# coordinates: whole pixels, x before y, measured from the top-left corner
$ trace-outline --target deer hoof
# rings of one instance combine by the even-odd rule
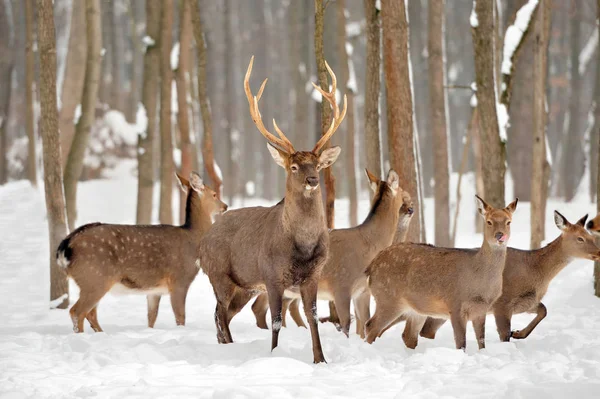
[[[514,339],[523,339],[524,337],[521,332],[520,330],[513,330],[515,331],[511,331],[510,337]]]

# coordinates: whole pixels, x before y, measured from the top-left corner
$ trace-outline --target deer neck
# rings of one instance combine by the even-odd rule
[[[399,216],[396,208],[394,199],[386,198],[381,193],[373,200],[373,204],[368,215],[362,224],[358,226],[359,229],[367,239],[374,243],[384,244],[388,246],[392,243],[398,223]]]
[[[186,202],[186,207],[185,222],[182,227],[194,232],[205,233],[212,226],[212,219],[210,213],[205,210],[201,203],[202,199],[190,192],[188,195]]]
[[[502,273],[504,269],[506,258],[507,246],[496,246],[490,245],[485,238],[483,243],[477,254],[477,257],[482,260],[479,262],[475,262],[475,268],[483,270],[494,271],[498,271]]]
[[[531,255],[536,259],[535,265],[543,279],[548,282],[552,280],[559,272],[571,262],[573,258],[566,253],[562,236],[559,236],[545,247],[531,251]]]
[[[401,243],[405,242],[407,237],[411,219],[409,217],[403,216],[402,218],[398,218],[398,223],[397,221],[396,229],[393,241],[394,244]]]
[[[285,231],[291,234],[301,236],[307,239],[314,238],[316,241],[322,232],[327,230],[325,219],[324,210],[320,187],[312,192],[310,196],[306,196],[302,193],[287,194],[283,202],[282,223]]]

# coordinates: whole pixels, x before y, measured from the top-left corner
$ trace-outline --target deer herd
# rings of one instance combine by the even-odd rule
[[[485,348],[485,322],[487,313],[494,315],[500,340],[525,339],[548,313],[542,301],[552,279],[575,258],[600,260],[600,250],[591,233],[600,234],[600,215],[586,224],[587,215],[573,224],[555,210],[554,219],[562,234],[542,249],[520,250],[507,247],[517,200],[502,209],[492,207],[477,196],[478,212],[485,222],[483,240],[479,249],[443,248],[430,245],[404,242],[413,212],[410,194],[402,190],[397,172],[390,170],[385,180],[365,171],[373,194],[370,211],[363,223],[353,228],[328,230],[322,200],[319,172],[335,163],[342,149],[325,146],[346,116],[346,97],[341,111],[336,101],[336,76],[327,64],[332,83],[329,93],[313,84],[334,110],[331,125],[311,151],[297,151],[273,119],[276,136],[265,128],[258,105],[267,81],[263,82],[256,95],[252,94],[249,82],[253,64],[252,57],[243,81],[252,120],[267,141],[267,147],[275,162],[286,171],[285,197],[274,206],[242,208],[225,212],[228,208],[195,172],[188,179],[177,174],[178,185],[187,194],[185,222],[182,226],[87,224],[75,230],[60,243],[56,253],[57,263],[80,288],[80,297],[70,310],[74,332],[82,333],[85,318],[96,332],[102,331],[97,319],[97,304],[107,292],[143,294],[147,296],[148,326],[154,327],[162,294],[169,294],[177,325],[185,325],[185,306],[188,289],[200,269],[208,276],[216,299],[214,318],[219,344],[233,343],[230,322],[254,296],[258,296],[252,307],[258,326],[267,330],[266,315],[269,308],[271,317],[272,349],[277,346],[287,310],[299,326],[305,326],[299,311],[301,301],[311,334],[314,363],[325,362],[318,329],[317,299],[328,300],[337,317],[330,318],[347,337],[350,333],[351,302],[354,306],[357,334],[371,344],[394,324],[405,321],[403,340],[408,349],[417,347],[419,336],[433,339],[441,325],[449,319],[453,327],[456,349],[466,349],[466,322],[472,321],[479,348]],[[512,330],[511,316],[520,313],[533,313],[536,317],[522,330]],[[374,315],[370,314],[371,295],[376,305]]]

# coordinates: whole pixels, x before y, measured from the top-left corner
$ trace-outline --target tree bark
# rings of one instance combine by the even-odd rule
[[[196,0],[185,0],[191,3],[192,21],[194,36],[196,44],[198,63],[197,71],[198,79],[198,95],[203,123],[203,129],[202,152],[204,163],[211,185],[219,197],[221,197],[221,190],[222,182],[216,171],[215,166],[212,133],[212,122],[210,106],[206,86],[206,70],[207,64],[206,47],[200,14],[200,9]]]
[[[40,55],[40,96],[41,118],[41,132],[43,148],[43,153],[45,196],[49,233],[50,292],[50,300],[64,299],[55,307],[63,309],[67,308],[69,303],[67,277],[56,262],[55,252],[60,242],[68,234],[62,183],[57,103],[56,92],[56,44],[52,0],[37,0],[38,21],[38,39]]]
[[[62,165],[66,166],[68,155],[75,132],[75,114],[77,107],[81,105],[82,96],[86,70],[87,45],[86,40],[85,5],[85,1],[80,0],[73,3],[68,49],[65,72],[61,94],[61,105],[59,115],[59,123],[62,154]]]
[[[26,52],[25,67],[25,98],[26,104],[25,108],[26,114],[26,119],[25,124],[28,140],[27,174],[29,180],[34,187],[37,186],[37,167],[36,144],[35,126],[34,125],[35,117],[33,105],[34,105],[34,67],[35,61],[33,49],[34,37],[34,33],[33,0],[25,0],[26,45],[25,52]]]
[[[123,34],[121,27],[121,23],[118,17],[117,7],[120,0],[112,0],[108,6],[110,21],[108,21],[111,26],[111,30],[110,34],[112,54],[111,65],[111,74],[112,78],[111,83],[111,108],[115,110],[124,111],[123,102],[123,80],[121,70],[121,65],[124,61]]]
[[[189,80],[191,36],[192,32],[190,8],[189,2],[184,0],[181,5],[179,14],[180,18],[179,29],[179,45],[180,47],[176,78],[178,109],[177,120],[181,141],[180,145],[181,149],[181,163],[180,174],[187,178],[192,170],[193,158],[194,151],[190,136],[190,126],[188,108],[188,93],[187,89]],[[185,221],[185,211],[187,194],[180,190],[180,221],[183,225]]]
[[[546,130],[547,124],[546,101],[547,68],[548,54],[548,47],[550,35],[551,0],[540,0],[535,20],[534,45],[534,82],[533,145],[532,162],[531,185],[531,234],[530,249],[540,248],[545,236],[545,205],[548,181],[546,177],[545,169],[547,168],[546,143]]]
[[[132,54],[130,65],[130,88],[128,98],[128,105],[126,108],[126,114],[127,120],[131,123],[135,123],[137,114],[138,106],[141,100],[139,91],[141,71],[143,61],[142,59],[144,52],[141,38],[138,33],[138,24],[141,23],[140,16],[140,3],[135,0],[128,0],[127,9],[132,44],[131,48]]]
[[[485,200],[491,205],[498,208],[505,207],[504,189],[505,167],[505,149],[499,135],[499,128],[496,107],[496,101],[494,73],[494,45],[493,2],[483,1],[477,1],[475,8],[479,23],[477,27],[472,27],[472,34],[474,49],[478,107],[479,130],[481,141],[482,159],[486,161],[482,163],[482,171],[485,195]]]
[[[319,85],[324,91],[329,91],[329,87],[327,71],[325,65],[323,34],[324,28],[324,16],[326,3],[322,0],[315,0],[315,30],[314,43]],[[323,173],[325,186],[325,206],[327,225],[329,229],[334,229],[335,209],[335,178],[331,167],[324,169]],[[330,105],[326,100],[321,100],[321,135],[325,134],[331,122],[332,112]],[[330,146],[330,141],[322,148],[325,149]]]
[[[174,164],[173,157],[173,143],[171,119],[172,84],[173,72],[171,68],[170,57],[172,45],[173,5],[173,0],[163,0],[162,4],[160,42],[160,135],[160,180],[161,184],[160,189],[159,220],[161,224],[173,224],[172,201]]]
[[[11,31],[13,25],[10,16],[11,12],[10,8],[11,4],[5,1],[0,7],[0,184],[6,183],[8,179],[8,174],[7,157],[8,149],[7,130],[9,119],[10,102],[12,87],[12,73],[14,64],[13,35]]]
[[[429,1],[428,22],[429,27],[428,42],[430,117],[433,135],[434,159],[434,173],[435,185],[434,189],[435,203],[435,244],[444,247],[450,246],[449,174],[448,143],[446,115],[445,65],[444,42],[444,12],[445,4],[443,0]]]
[[[290,50],[289,55],[293,85],[294,109],[294,118],[292,132],[292,140],[299,148],[308,149],[310,145],[310,137],[308,133],[309,121],[309,98],[306,94],[306,85],[308,78],[308,70],[309,66],[307,61],[308,51],[308,41],[304,29],[304,19],[309,17],[307,10],[308,6],[306,2],[297,1],[290,3],[289,21],[290,37]]]
[[[75,133],[67,161],[64,174],[64,184],[67,214],[67,219],[69,223],[69,229],[73,230],[77,217],[77,184],[82,172],[85,153],[91,128],[94,122],[96,101],[99,87],[100,71],[102,60],[101,52],[102,48],[101,17],[100,4],[99,0],[86,0],[85,16],[87,52],[85,71],[85,79],[82,98],[81,111],[81,116],[75,127]]]
[[[364,0],[366,20],[366,40],[367,38],[366,50],[365,98],[364,108],[365,116],[365,144],[366,150],[367,168],[377,176],[382,176],[380,135],[379,126],[380,73],[380,60],[381,56],[380,45],[380,36],[381,34],[379,12],[375,7],[376,0]]]
[[[346,29],[345,0],[337,0],[337,37],[338,53],[341,75],[341,95],[346,94],[348,107],[346,118],[346,146],[345,150],[346,154],[346,166],[348,179],[349,205],[349,214],[350,226],[354,226],[358,225],[358,200],[356,172],[355,126],[355,110],[354,93],[356,81],[352,82],[351,76],[354,72],[354,67],[350,68],[352,62],[351,57],[346,48],[348,40],[346,36]]]
[[[413,200],[415,210],[406,241],[419,242],[421,235],[421,205],[419,201],[414,139],[413,134],[413,110],[408,51],[408,25],[404,0],[382,0],[383,55],[387,106],[387,125],[391,167],[398,172],[404,190],[410,194]]]
[[[146,36],[147,40],[144,58],[144,70],[141,100],[146,112],[148,122],[146,132],[138,137],[138,149],[137,153],[138,165],[137,215],[135,220],[139,224],[150,224],[152,220],[154,169],[154,141],[156,137],[157,119],[157,104],[159,69],[159,46],[158,46],[160,30],[161,0],[146,0]]]
[[[596,76],[596,83],[594,95],[595,109],[594,115],[595,117],[595,121],[594,128],[596,132],[596,136],[598,139],[598,154],[600,154],[600,81],[600,51],[596,50],[597,65]],[[594,291],[596,296],[600,298],[600,261],[596,261],[594,265]],[[597,171],[597,181],[596,190],[597,188],[596,198],[597,212],[600,213],[600,170]],[[597,23],[600,23],[600,0],[597,0],[596,4],[597,18]],[[599,156],[599,162],[596,166],[600,169],[600,155]],[[596,240],[596,244],[600,243],[600,238]]]

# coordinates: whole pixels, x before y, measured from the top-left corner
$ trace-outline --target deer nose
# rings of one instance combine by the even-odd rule
[[[309,186],[313,187],[316,187],[319,183],[319,178],[317,177],[308,177],[306,178],[306,182]]]
[[[224,204],[222,206],[222,210],[223,212],[227,211],[228,207],[228,205]]]
[[[501,242],[505,242],[508,237],[507,236],[507,235],[501,232],[497,232],[496,234],[495,232],[495,237],[497,241]]]
[[[409,207],[407,210],[407,212],[410,216],[411,215],[414,213],[414,209],[413,207]]]
[[[587,228],[590,229],[592,229],[594,226],[593,220],[590,220],[587,224]]]

